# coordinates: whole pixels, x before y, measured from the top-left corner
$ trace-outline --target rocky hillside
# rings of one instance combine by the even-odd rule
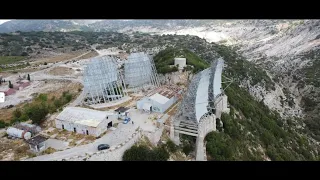
[[[236,153],[238,159],[260,159],[264,156],[272,160],[285,160],[289,159],[312,160],[318,158],[318,146],[310,136],[310,130],[317,130],[313,124],[309,123],[309,130],[299,119],[288,119],[281,117],[279,113],[269,109],[269,108],[263,104],[267,104],[265,98],[269,95],[271,98],[275,91],[283,92],[281,84],[274,81],[272,77],[272,70],[265,71],[262,65],[257,65],[252,61],[248,61],[248,57],[244,56],[237,52],[238,49],[207,41],[196,36],[184,35],[154,35],[139,33],[126,34],[110,32],[78,32],[22,32],[10,34],[0,34],[1,40],[1,52],[2,56],[14,55],[12,49],[21,46],[16,53],[20,53],[27,49],[28,56],[40,54],[47,52],[58,52],[66,48],[72,48],[77,47],[81,49],[95,47],[98,49],[103,49],[111,47],[116,47],[127,52],[145,51],[151,54],[157,55],[160,51],[168,48],[181,49],[186,49],[190,54],[194,54],[203,60],[208,63],[219,57],[223,57],[226,63],[225,76],[234,79],[234,83],[227,92],[230,97],[229,101],[234,111],[234,115],[223,119],[225,125],[221,131],[226,132],[228,136],[238,138],[239,141],[230,143],[239,143],[242,138],[246,138],[245,144],[239,144],[239,149]],[[247,92],[254,94],[261,88],[260,96],[264,97],[260,100]],[[233,135],[239,131],[241,131],[238,137]],[[285,147],[279,149],[280,145],[285,143]],[[306,101],[314,106],[314,101]],[[230,127],[227,126],[230,119],[232,120]],[[32,52],[28,53],[28,48],[31,48]],[[247,154],[252,151],[252,157]],[[250,147],[244,146],[249,143]],[[245,148],[252,148],[246,151]],[[262,92],[267,92],[267,96]],[[248,134],[253,134],[253,138]],[[314,69],[310,68],[310,72]],[[290,88],[287,93],[290,93]]]
[[[276,85],[276,90],[268,92],[260,87],[248,87],[251,93],[259,99],[264,99],[264,102],[272,108],[277,109],[285,115],[289,116],[296,115],[304,119],[308,129],[314,137],[320,140],[320,131],[316,130],[320,128],[319,110],[320,94],[320,89],[319,85],[320,79],[319,73],[320,69],[319,63],[320,43],[320,20],[292,20],[272,21],[237,21],[230,24],[226,24],[210,29],[210,31],[218,31],[224,33],[227,38],[223,42],[228,43],[238,48],[238,52],[250,61],[256,64],[267,71],[268,75]],[[242,82],[244,87],[246,82]]]
[[[172,30],[181,29],[185,27],[196,27],[205,25],[209,23],[214,23],[217,21],[207,20],[151,20],[13,20],[4,23],[0,25],[0,32],[31,31],[58,31],[67,32],[75,30],[90,31],[117,31],[124,32],[141,31],[146,30],[149,32],[151,28],[156,32],[163,30]]]

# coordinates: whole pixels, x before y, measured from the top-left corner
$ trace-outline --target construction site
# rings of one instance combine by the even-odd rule
[[[221,76],[224,64],[222,58],[213,62],[211,67],[196,74],[189,83],[189,74],[181,70],[170,76],[160,76],[157,72],[152,56],[142,52],[128,54],[120,58],[116,56],[120,51],[108,50],[95,57],[87,59],[80,59],[52,65],[44,70],[30,73],[31,79],[25,89],[19,89],[24,92],[31,88],[45,88],[50,81],[65,82],[64,86],[71,82],[79,84],[76,97],[59,111],[50,115],[42,127],[41,131],[26,136],[27,131],[16,126],[6,134],[14,139],[24,139],[29,148],[25,147],[32,155],[21,158],[27,160],[82,160],[85,153],[91,156],[85,160],[120,160],[124,151],[137,142],[141,134],[149,138],[152,143],[157,144],[165,133],[170,138],[179,145],[179,133],[197,137],[196,160],[205,160],[203,140],[207,133],[216,129],[215,124],[216,118],[220,118],[222,112],[228,112],[227,99],[221,87]],[[109,151],[98,151],[97,146],[105,143],[111,146]],[[176,63],[186,67],[185,58],[178,58]],[[8,103],[12,97],[7,96],[4,103]],[[4,153],[0,155],[8,160],[9,156]],[[32,101],[31,92],[28,100]],[[15,131],[20,133],[11,133]]]

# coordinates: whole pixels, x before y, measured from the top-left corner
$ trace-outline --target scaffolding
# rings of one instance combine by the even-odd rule
[[[124,64],[124,71],[125,81],[130,89],[132,89],[136,91],[143,88],[152,87],[159,87],[159,81],[155,65],[151,56],[141,52],[139,53],[133,53],[129,55],[127,60]]]
[[[119,100],[128,95],[127,93],[124,80],[121,73],[118,69],[117,63],[115,57],[105,56],[95,58],[85,67],[84,72],[84,87],[85,97],[83,101],[84,104],[89,105],[96,104],[107,103],[111,101]]]

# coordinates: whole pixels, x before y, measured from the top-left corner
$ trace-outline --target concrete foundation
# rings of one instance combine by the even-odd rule
[[[213,113],[213,115],[209,115],[202,118],[200,121],[198,128],[198,136],[196,142],[196,161],[207,161],[205,153],[206,154],[205,150],[204,143],[205,136],[209,133],[213,131],[216,131],[216,117]]]

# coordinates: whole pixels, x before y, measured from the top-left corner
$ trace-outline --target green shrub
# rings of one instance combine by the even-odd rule
[[[123,157],[122,156],[123,161],[165,161],[169,159],[169,154],[163,146],[158,147],[153,149],[152,150],[147,147],[143,145],[137,146],[136,144],[129,149],[124,152]]]
[[[173,72],[178,71],[178,67],[174,66],[170,68],[170,65],[174,65],[174,58],[180,56],[181,56],[185,57],[188,65],[185,69],[191,69],[190,65],[194,66],[193,70],[194,74],[209,67],[209,64],[192,52],[186,49],[185,49],[168,48],[164,50],[159,52],[154,58],[155,64],[156,67],[158,72],[164,74]]]
[[[193,151],[194,147],[193,146],[189,144],[184,144],[186,145],[183,145],[182,149],[183,153],[187,156]]]
[[[8,124],[1,120],[0,121],[0,128],[6,128],[4,127],[8,126]]]
[[[172,140],[168,140],[166,143],[166,146],[169,151],[169,152],[174,153],[178,150],[178,146],[175,144],[174,143]]]
[[[13,110],[13,116],[16,118],[20,118],[22,114],[21,109],[17,108],[14,112]]]
[[[47,94],[40,94],[38,97],[39,100],[43,102],[47,101]]]
[[[69,94],[65,96],[65,99],[68,101],[66,102],[70,102],[72,100],[72,96],[73,95]]]
[[[36,104],[30,107],[30,112],[31,110],[30,116],[29,116],[32,121],[33,124],[41,124],[45,119],[45,118],[49,112],[48,107],[44,104]]]
[[[207,151],[211,157],[215,160],[219,161],[220,160],[233,160],[234,153],[235,148],[233,147],[233,143],[230,137],[227,135],[223,133],[211,132],[206,137],[207,144],[206,147]]]

